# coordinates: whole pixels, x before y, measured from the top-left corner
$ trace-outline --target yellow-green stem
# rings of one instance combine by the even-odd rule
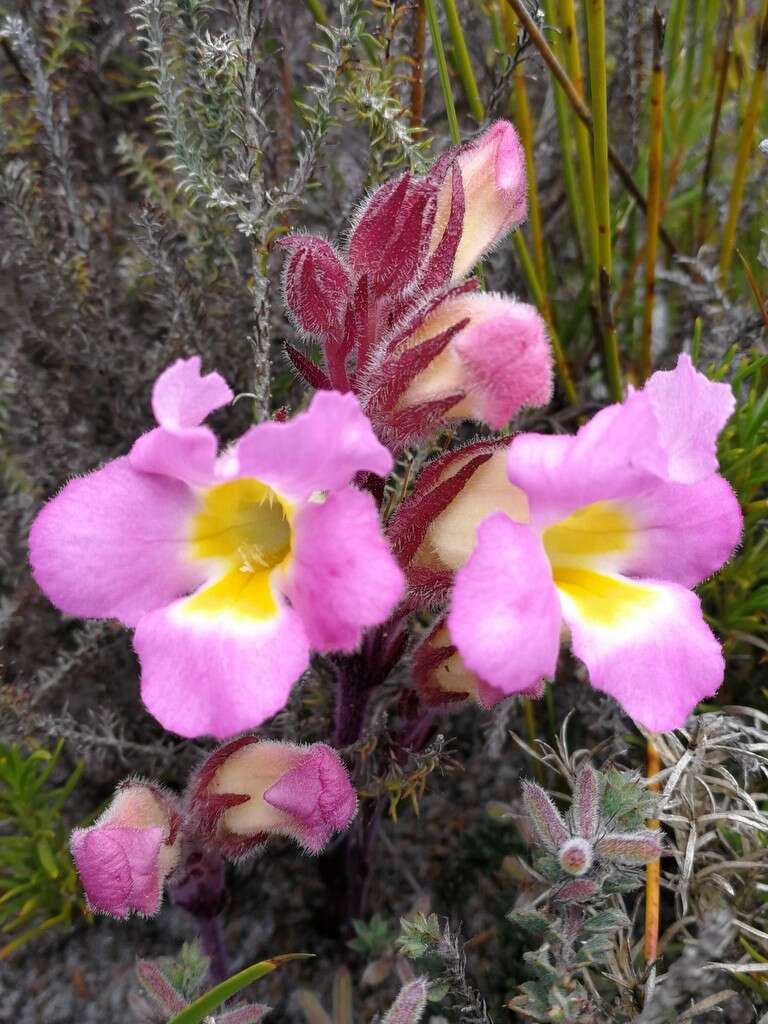
[[[512,237],[523,272],[528,284],[534,303],[538,308],[547,323],[550,340],[552,346],[555,362],[565,395],[571,404],[577,404],[578,396],[565,356],[546,296],[537,276],[535,268],[521,231],[517,230],[513,233]]]
[[[533,156],[533,126],[525,81],[521,67],[519,64],[514,73],[514,98],[515,118],[526,157],[526,171],[528,190],[528,209],[534,264],[537,276],[545,295],[547,295],[547,274],[539,196]]]
[[[323,25],[327,25],[327,14],[320,0],[305,0],[305,4],[308,9],[317,23]]]
[[[604,0],[586,0],[587,30],[593,125],[593,147],[596,205],[597,210],[600,276],[600,307],[605,359],[606,377],[612,399],[622,401],[623,390],[616,333],[610,308],[610,285],[612,273],[610,190],[607,106],[607,85]]]
[[[584,213],[592,273],[596,276],[599,263],[599,237],[592,162],[592,149],[589,130],[580,118],[576,118],[574,127]],[[577,92],[583,99],[584,91],[575,9],[573,0],[560,0],[560,15],[559,26],[562,32],[564,43],[565,66]]]
[[[483,104],[479,93],[455,0],[442,0],[452,45],[456,66],[470,112],[477,122],[483,122],[485,115]]]
[[[758,46],[758,57],[751,88],[749,99],[742,126],[733,176],[720,261],[720,270],[721,282],[725,288],[728,284],[750,154],[753,146],[754,133],[759,113],[763,103],[768,63],[768,0],[764,0],[761,16]]]
[[[612,270],[608,141],[606,56],[604,0],[586,0],[587,32],[593,126],[593,149],[596,201],[598,221],[600,264],[611,278]]]
[[[435,0],[425,0],[425,7],[442,91],[451,139],[456,144],[460,143],[460,133],[450,81],[449,73],[440,31],[439,22],[435,5]]]
[[[639,376],[641,384],[650,375],[652,367],[652,323],[655,287],[655,273],[658,245],[658,229],[660,221],[664,103],[663,24],[660,13],[656,7],[653,19],[654,44],[650,99],[650,129],[648,171],[648,202],[646,255],[645,294],[642,333],[642,346]]]

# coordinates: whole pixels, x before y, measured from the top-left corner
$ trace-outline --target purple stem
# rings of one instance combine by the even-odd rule
[[[221,913],[226,900],[225,868],[223,860],[219,854],[205,848],[194,840],[188,840],[183,851],[181,862],[169,887],[169,895],[174,903],[184,908],[195,919],[202,951],[209,959],[209,976],[211,984],[218,984],[229,976],[228,958],[224,941]]]

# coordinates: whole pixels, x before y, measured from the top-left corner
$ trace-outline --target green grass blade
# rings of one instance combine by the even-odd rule
[[[168,1024],[199,1024],[219,1006],[247,986],[263,977],[288,961],[313,957],[314,954],[296,953],[278,956],[255,964],[234,975],[205,993],[170,1020]]]

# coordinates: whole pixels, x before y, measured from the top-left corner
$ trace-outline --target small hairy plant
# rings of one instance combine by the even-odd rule
[[[333,985],[332,1009],[329,1014],[315,993],[308,990],[298,990],[297,999],[307,1024],[354,1024],[356,1017],[350,973],[346,967],[341,967],[334,976]],[[422,1018],[427,1003],[428,993],[426,978],[411,976],[404,981],[398,995],[383,1017],[377,1015],[374,1019],[374,1024],[417,1024]]]
[[[81,895],[76,873],[69,851],[69,825],[64,819],[65,806],[81,776],[82,765],[78,764],[61,784],[55,785],[51,780],[58,766],[63,747],[62,739],[51,752],[39,746],[28,753],[16,745],[0,745],[0,931],[11,938],[0,950],[0,960],[51,928],[70,925],[81,904]]]

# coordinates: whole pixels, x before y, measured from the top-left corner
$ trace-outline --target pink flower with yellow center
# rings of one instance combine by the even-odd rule
[[[698,701],[717,692],[725,669],[719,643],[703,619],[698,597],[689,590],[724,565],[740,539],[743,517],[729,484],[717,474],[716,437],[734,409],[733,395],[728,385],[709,382],[683,354],[674,371],[655,373],[642,390],[600,412],[574,436],[518,435],[507,449],[489,455],[453,502],[432,522],[419,548],[421,559],[456,571],[446,634],[428,640],[442,655],[421,654],[430,687],[439,686],[441,663],[449,691],[473,692],[487,705],[515,693],[529,692],[555,672],[563,627],[569,631],[573,653],[586,665],[592,686],[613,696],[636,722],[658,731],[680,727]],[[454,645],[462,664],[452,661]]]
[[[353,651],[364,629],[385,620],[402,594],[403,580],[380,529],[377,509],[371,497],[349,485],[361,470],[384,476],[392,467],[392,455],[378,442],[354,395],[323,391],[315,396],[308,410],[283,423],[269,422],[251,428],[221,456],[214,433],[201,423],[211,412],[231,400],[232,393],[220,374],[201,375],[199,356],[173,363],[156,381],[151,399],[158,427],[139,438],[128,455],[66,485],[40,512],[30,533],[30,557],[35,579],[52,602],[71,615],[116,619],[135,629],[134,646],[140,658],[142,699],[152,714],[167,728],[185,736],[211,734],[222,739],[261,723],[285,705],[292,685],[308,666],[309,651]]]

